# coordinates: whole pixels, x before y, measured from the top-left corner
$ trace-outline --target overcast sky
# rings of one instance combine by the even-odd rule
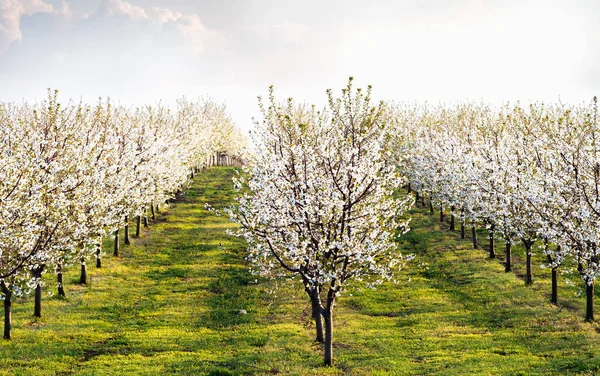
[[[251,127],[251,117],[257,115],[256,96],[265,94],[272,83],[282,98],[289,96],[311,102],[322,102],[326,88],[341,89],[352,74],[359,86],[373,85],[375,97],[382,99],[439,102],[469,99],[496,102],[504,100],[543,100],[581,102],[600,92],[600,0],[551,1],[505,0],[346,0],[342,1],[238,0],[0,0],[0,101],[42,100],[48,87],[60,89],[63,99],[82,98],[90,103],[106,95],[124,104],[138,105],[160,101],[171,104],[180,96],[194,97],[208,95],[227,104],[236,122],[245,129]]]

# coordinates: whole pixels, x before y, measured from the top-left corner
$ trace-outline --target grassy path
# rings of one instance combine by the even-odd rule
[[[560,285],[560,307],[549,305],[549,271],[536,268],[534,287],[527,287],[514,273],[505,273],[499,260],[488,260],[485,250],[472,250],[468,240],[463,241],[422,209],[413,210],[413,230],[402,239],[403,253],[415,252],[418,258],[401,274],[398,285],[384,285],[376,291],[358,288],[341,297],[335,316],[334,351],[337,368],[322,369],[320,347],[313,342],[309,305],[299,286],[274,289],[274,283],[256,282],[243,263],[244,243],[223,233],[233,226],[225,217],[217,217],[203,209],[205,201],[218,208],[232,203],[231,169],[219,168],[198,175],[191,189],[129,246],[123,246],[121,258],[105,257],[102,270],[90,266],[91,287],[76,286],[76,267],[66,275],[68,299],[44,298],[42,320],[33,320],[31,298],[14,302],[14,341],[0,341],[0,375],[116,375],[137,374],[238,375],[292,374],[313,375],[336,374],[366,375],[403,374],[476,375],[515,374],[593,374],[600,371],[600,326],[583,322],[584,298],[576,296],[577,288]],[[55,286],[49,278],[45,290],[54,292]],[[520,262],[519,249],[515,250],[516,264]],[[104,248],[110,254],[109,239]]]

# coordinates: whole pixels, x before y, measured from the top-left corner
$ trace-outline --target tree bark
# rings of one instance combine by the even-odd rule
[[[332,366],[333,350],[333,345],[332,347],[333,339],[333,328],[332,307],[328,306],[324,311],[325,331],[324,359],[324,366]]]
[[[135,235],[137,239],[138,238],[140,237],[141,225],[141,216],[139,215],[137,216],[136,217],[136,231]]]
[[[35,289],[35,293],[34,312],[34,316],[40,318],[41,318],[41,305],[42,289],[41,282],[38,282]]]
[[[96,254],[96,266],[97,268],[101,268],[102,265],[101,260],[101,247],[102,249],[101,243],[97,245]]]
[[[80,284],[87,285],[87,273],[85,259],[82,257],[80,261],[81,265]]]
[[[495,252],[495,243],[494,234],[495,226],[496,225],[492,224],[489,231],[489,256],[492,260],[493,259],[496,257]]]
[[[455,207],[453,206],[451,206],[450,219],[450,231],[455,231]]]
[[[432,204],[431,199],[429,203],[429,208],[430,214],[434,214],[434,210],[433,203]]]
[[[556,304],[557,304],[558,287],[557,268],[552,268],[552,286],[551,303]]]
[[[115,236],[114,243],[114,248],[113,255],[117,257],[118,255],[119,257],[119,231],[118,229],[114,231]]]
[[[129,226],[129,216],[125,216],[125,220],[124,235],[124,242],[126,245],[130,245]]]
[[[411,184],[409,181],[407,188],[407,192],[408,190],[407,194],[411,194],[412,191]]]
[[[511,249],[511,243],[509,238],[508,240],[506,240],[505,254],[506,258],[505,265],[505,272],[511,272],[512,268],[511,267],[511,258],[512,254]]]
[[[420,199],[420,195],[418,191],[416,191],[415,194],[416,195],[415,200],[415,206],[418,206]]]
[[[143,222],[144,228],[147,228],[148,226],[148,219],[147,214],[147,210],[144,206],[143,215],[144,213],[143,218]]]
[[[151,209],[151,217],[152,221],[155,221],[156,219],[155,207],[153,203],[150,205]]]
[[[63,267],[61,263],[57,268],[57,281],[58,295],[64,297],[66,296],[64,288],[63,274],[62,269],[63,271]]]
[[[315,321],[316,329],[316,341],[320,343],[325,343],[324,336],[323,327],[323,323],[320,305],[317,300],[311,297],[312,313],[312,317]]]
[[[531,248],[532,244],[528,240],[526,243],[525,241],[526,251],[526,278],[525,283],[527,284],[531,284],[533,283],[532,272],[532,263]]]
[[[6,340],[11,340],[12,312],[12,292],[5,284],[3,280],[0,284],[1,290],[4,296],[4,334],[3,338]]]
[[[586,284],[586,321],[590,321],[588,322],[594,321],[594,282],[592,279],[591,284],[587,283]]]
[[[477,236],[475,223],[476,222],[472,221],[472,228],[471,226],[472,238],[473,246],[476,250],[478,247]]]
[[[442,222],[443,224],[445,217],[444,219],[444,214],[443,207],[440,203],[440,222]]]

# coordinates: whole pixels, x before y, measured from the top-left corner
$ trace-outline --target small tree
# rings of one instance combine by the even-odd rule
[[[263,276],[275,277],[290,273],[300,279],[312,303],[318,338],[322,340],[321,317],[325,327],[324,365],[332,365],[333,313],[336,297],[354,280],[365,280],[370,287],[392,279],[406,259],[398,250],[393,237],[407,231],[409,222],[404,213],[412,204],[412,196],[402,197],[394,196],[395,191],[406,181],[398,172],[390,146],[392,126],[386,107],[382,102],[374,107],[371,103],[371,87],[365,92],[358,89],[353,94],[351,78],[341,97],[336,99],[328,90],[328,106],[320,113],[314,107],[298,106],[290,99],[284,107],[277,105],[271,87],[268,108],[260,104],[264,118],[254,136],[256,154],[250,172],[251,176],[247,182],[241,179],[237,182],[246,186],[247,193],[239,198],[239,206],[230,210],[231,218],[242,226],[238,234],[245,237],[249,246],[249,259]]]

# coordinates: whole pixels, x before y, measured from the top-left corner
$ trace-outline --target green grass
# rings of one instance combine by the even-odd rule
[[[489,260],[485,249],[473,250],[469,240],[461,240],[458,233],[449,233],[447,224],[440,224],[422,208],[411,210],[413,230],[404,236],[400,244],[403,253],[415,253],[417,257],[400,275],[399,283],[382,285],[376,291],[357,287],[340,298],[335,313],[334,352],[336,368],[321,368],[321,348],[313,340],[309,303],[299,285],[292,287],[282,281],[277,291],[273,282],[255,281],[244,262],[244,243],[223,233],[225,229],[236,227],[223,216],[217,217],[203,208],[205,201],[217,208],[232,204],[231,169],[217,168],[200,173],[187,193],[158,218],[142,236],[121,249],[121,258],[110,257],[110,238],[106,242],[103,269],[90,268],[91,287],[77,286],[77,267],[67,272],[67,300],[44,296],[42,319],[34,319],[31,298],[14,301],[14,341],[0,341],[0,375],[122,375],[126,374],[249,375],[281,374],[300,375],[371,375],[436,374],[441,375],[600,374],[600,326],[583,322],[585,297],[577,295],[583,284],[567,287],[560,278],[558,307],[549,304],[550,270],[537,267],[544,259],[536,254],[535,285],[526,287],[521,277],[524,269],[522,248],[514,248],[515,273],[505,273],[500,259]],[[51,276],[47,276],[45,292],[56,290]],[[480,244],[486,244],[484,231],[480,232]],[[498,243],[497,254],[501,256],[503,244]]]

